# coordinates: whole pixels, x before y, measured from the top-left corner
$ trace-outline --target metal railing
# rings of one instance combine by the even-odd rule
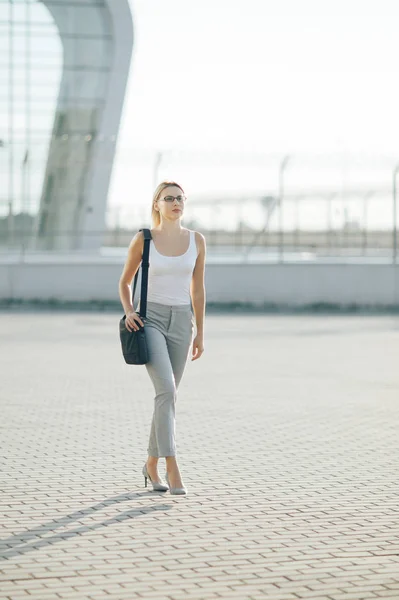
[[[189,196],[183,219],[183,226],[200,231],[205,235],[209,254],[219,257],[280,262],[330,258],[346,261],[350,258],[379,259],[396,264],[398,251],[397,181],[399,165],[390,163],[391,182],[348,187],[344,189],[320,188],[297,189],[287,186],[288,177],[287,168],[296,163],[291,156],[285,156],[277,163],[278,189],[258,193],[236,194],[228,193],[222,194],[206,193]],[[38,237],[35,215],[22,213],[0,218],[0,255],[24,256],[42,253],[82,254],[84,245],[81,232],[68,229],[47,229],[44,236]],[[147,205],[134,205],[131,209],[126,205],[108,205],[106,217],[107,226],[103,229],[84,233],[85,239],[93,242],[90,246],[112,254],[112,250],[124,252],[137,230],[143,227],[150,227],[150,200]],[[231,223],[225,224],[227,214]],[[256,215],[251,222],[250,215]],[[158,156],[157,169],[160,163]]]
[[[222,259],[233,259],[280,262],[317,260],[329,258],[344,262],[351,258],[378,259],[397,264],[397,240],[390,231],[378,230],[368,230],[344,228],[339,230],[325,230],[315,231],[299,229],[285,232],[264,230],[253,230],[241,228],[231,231],[216,229],[197,228],[195,223],[183,225],[200,231],[206,238],[208,255]],[[35,245],[35,238],[28,232],[15,231],[13,240],[1,239],[0,257],[12,256],[22,261],[29,257],[40,255],[54,256],[61,255],[81,257],[86,255],[117,256],[124,255],[133,236],[141,227],[149,227],[148,223],[138,224],[137,228],[127,229],[116,228],[86,233],[85,237],[94,240],[98,250],[85,251],[80,247],[81,239],[74,231],[62,231],[52,232],[53,247],[44,245],[40,246]]]

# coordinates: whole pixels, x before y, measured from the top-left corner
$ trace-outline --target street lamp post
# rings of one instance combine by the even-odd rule
[[[362,243],[363,249],[363,254],[365,257],[368,243],[367,238],[368,214],[368,200],[374,195],[374,191],[371,191],[364,195],[363,200],[363,245]]]
[[[162,161],[163,153],[161,152],[157,152],[154,163],[153,172],[153,187],[154,191],[155,189],[159,183],[158,178],[159,178],[159,174],[160,166]]]
[[[392,231],[393,239],[393,263],[396,264],[397,252],[397,188],[397,175],[399,171],[399,162],[395,167],[393,173],[393,233]]]
[[[284,242],[283,221],[283,179],[284,171],[289,160],[291,156],[287,155],[283,158],[280,164],[279,171],[279,244],[280,258],[280,262],[283,262],[283,251],[284,253],[283,246]]]

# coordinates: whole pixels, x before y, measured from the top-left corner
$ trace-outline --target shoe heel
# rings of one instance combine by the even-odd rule
[[[145,481],[145,487],[147,487],[147,479],[149,479],[152,484],[153,490],[154,491],[162,491],[162,492],[166,491],[170,488],[169,487],[157,482],[152,482],[151,478],[147,470],[146,464],[144,464],[142,471]]]

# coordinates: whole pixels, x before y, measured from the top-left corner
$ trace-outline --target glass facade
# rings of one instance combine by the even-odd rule
[[[79,249],[86,216],[95,209],[90,205],[88,187],[93,176],[93,161],[107,158],[112,162],[113,154],[98,151],[96,144],[110,144],[114,148],[117,126],[106,136],[101,131],[115,51],[112,16],[106,0],[0,0],[0,175],[2,183],[0,190],[0,234],[3,246],[50,250],[63,249]],[[130,58],[131,44],[125,43]],[[114,0],[115,7],[122,0]]]

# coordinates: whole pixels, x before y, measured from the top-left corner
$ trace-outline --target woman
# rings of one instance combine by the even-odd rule
[[[148,477],[155,491],[165,491],[169,489],[171,494],[188,494],[183,484],[176,458],[175,419],[175,405],[177,398],[177,390],[185,368],[190,347],[192,342],[192,361],[200,358],[204,350],[204,330],[205,296],[204,275],[206,248],[205,238],[201,233],[184,228],[181,224],[186,200],[183,188],[177,182],[164,180],[160,183],[154,193],[152,205],[152,223],[149,260],[147,310],[145,323],[140,319],[138,306],[136,312],[132,306],[130,284],[140,265],[143,251],[143,234],[139,231],[130,243],[127,260],[119,284],[119,293],[126,316],[126,326],[131,332],[144,325],[150,361],[145,365],[153,383],[156,394],[148,448],[148,458],[142,470],[146,486]],[[166,477],[169,487],[163,483],[158,473],[157,466],[159,457],[166,457]],[[194,316],[196,327],[196,334],[193,340]]]

